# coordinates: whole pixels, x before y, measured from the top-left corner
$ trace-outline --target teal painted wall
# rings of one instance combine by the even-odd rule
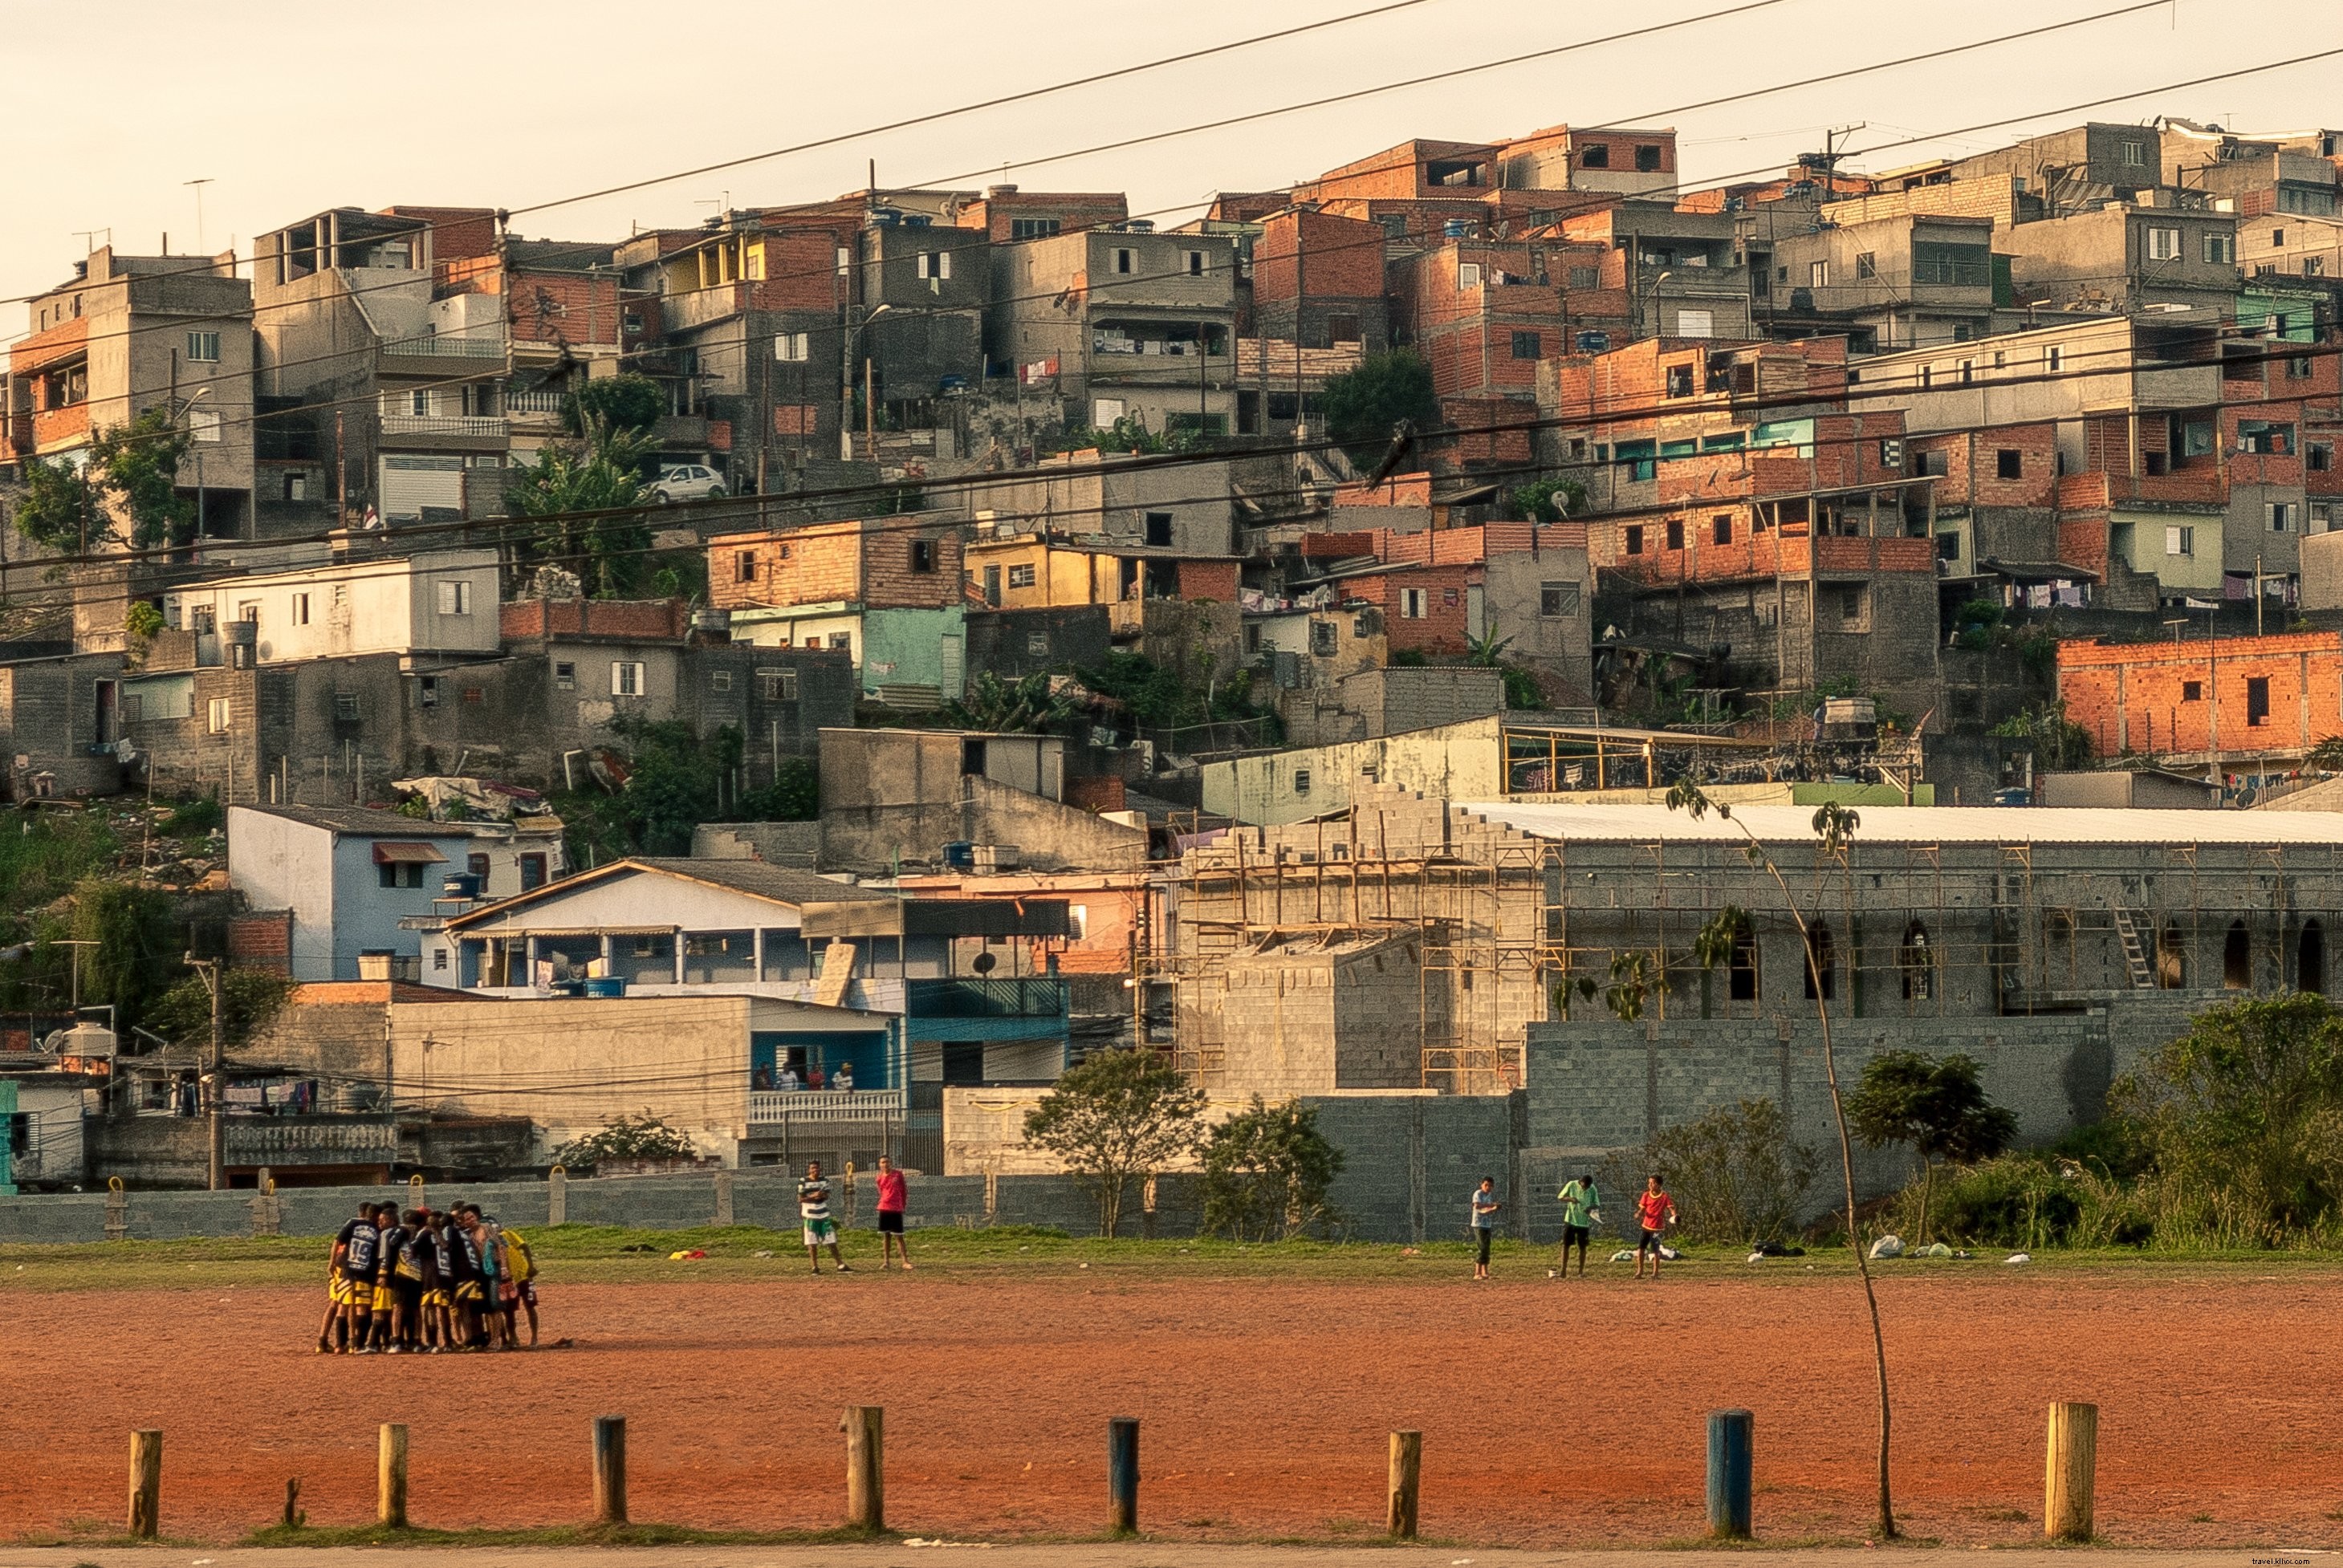
[[[897,608],[863,611],[861,681],[865,691],[893,683],[945,687],[945,639],[965,648],[965,609],[955,607],[944,609]],[[947,701],[962,695],[956,686],[941,693]]]

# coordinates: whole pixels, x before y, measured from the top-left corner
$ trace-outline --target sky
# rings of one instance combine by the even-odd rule
[[[1379,0],[1187,0],[1182,5],[1069,10],[1060,0],[887,0],[871,6],[704,0],[683,26],[661,26],[634,0],[501,0],[477,12],[328,5],[226,9],[135,0],[107,5],[105,46],[25,0],[0,0],[9,70],[11,152],[0,201],[0,341],[25,331],[21,297],[63,282],[91,229],[126,253],[249,250],[252,236],[334,206],[457,205],[521,208],[1370,8]],[[1273,189],[1414,136],[1483,141],[1556,124],[1673,125],[1688,180],[1769,172],[1845,126],[1852,168],[1881,169],[1984,148],[2083,120],[2183,116],[2251,133],[2343,125],[2343,55],[2187,89],[2144,90],[2342,45],[2330,0],[2173,0],[2049,35],[1703,108],[1689,106],[2118,9],[2134,0],[1651,0],[1634,7],[1564,0],[1423,0],[1362,20],[1008,106],[517,216],[514,231],[531,237],[613,238],[641,226],[688,225],[719,209],[827,197],[865,186],[874,160],[880,184],[1128,191],[1132,212],[1183,222],[1216,190]],[[1744,6],[1680,28],[1101,155],[1060,156],[1097,145]],[[1946,135],[2014,116],[2033,116],[2008,127]]]

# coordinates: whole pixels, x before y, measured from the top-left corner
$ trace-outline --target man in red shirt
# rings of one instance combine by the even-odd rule
[[[1661,1175],[1654,1173],[1648,1177],[1646,1191],[1638,1196],[1636,1209],[1640,1235],[1636,1250],[1637,1279],[1643,1278],[1644,1257],[1648,1251],[1651,1262],[1651,1278],[1658,1279],[1661,1260],[1661,1236],[1665,1228],[1678,1221],[1672,1197],[1664,1190]]]
[[[907,1182],[903,1172],[896,1167],[890,1158],[880,1155],[876,1176],[878,1227],[882,1238],[882,1271],[890,1266],[896,1249],[900,1248],[903,1271],[910,1271],[913,1266],[909,1256],[905,1222],[907,1205]]]

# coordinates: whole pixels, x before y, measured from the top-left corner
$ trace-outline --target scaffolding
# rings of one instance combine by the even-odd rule
[[[1453,1093],[1494,1093],[1521,1084],[1528,1026],[1590,1007],[1569,989],[1582,980],[1608,984],[1614,958],[1639,953],[1654,964],[1650,1017],[1755,1018],[1782,1012],[1779,987],[1769,1002],[1757,940],[1747,965],[1704,970],[1691,955],[1700,928],[1728,905],[1745,910],[1758,938],[1795,939],[1778,889],[1734,841],[1542,838],[1388,787],[1368,787],[1341,814],[1283,827],[1239,829],[1182,859],[1174,953],[1141,954],[1136,980],[1143,1020],[1151,994],[1174,997],[1173,1051],[1179,1069],[1209,1091],[1226,1081],[1230,1030],[1244,1027],[1219,1004],[1232,958],[1313,938],[1413,936],[1419,959],[1416,1018],[1391,1022],[1416,1038],[1422,1086]],[[1865,840],[1859,829],[1842,858],[1798,842],[1766,846],[1828,959],[1825,984],[1842,1018],[2070,1013],[2117,990],[2327,990],[2326,934],[2343,915],[2343,845]]]

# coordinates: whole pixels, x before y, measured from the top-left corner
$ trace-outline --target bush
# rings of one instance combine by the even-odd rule
[[[215,797],[200,796],[176,805],[161,826],[161,830],[168,837],[183,838],[209,833],[222,829],[225,819],[224,809]]]
[[[698,1151],[689,1137],[655,1116],[647,1108],[639,1117],[618,1116],[607,1121],[601,1131],[563,1144],[553,1151],[553,1161],[571,1171],[592,1170],[603,1161],[678,1160],[696,1159]]]
[[[1937,1176],[1932,1196],[1918,1178],[1900,1191],[1889,1205],[1889,1225],[1905,1235],[1918,1235],[1924,1204],[1936,1239],[1954,1246],[2034,1250],[2055,1246],[2146,1246],[2156,1235],[2155,1219],[2143,1194],[2071,1159],[2026,1153],[2005,1156]]]
[[[1317,1130],[1315,1111],[1294,1099],[1271,1107],[1256,1093],[1246,1110],[1214,1128],[1203,1150],[1203,1231],[1241,1240],[1291,1241],[1332,1222],[1335,1217],[1325,1195],[1344,1164],[1343,1153]]]
[[[1622,1229],[1648,1173],[1660,1172],[1676,1203],[1684,1239],[1716,1243],[1749,1243],[1776,1241],[1794,1232],[1819,1163],[1815,1149],[1791,1141],[1789,1121],[1772,1100],[1760,1098],[1713,1111],[1693,1121],[1664,1129],[1632,1157],[1632,1165],[1614,1159],[1603,1174],[1603,1184],[1615,1199]]]

